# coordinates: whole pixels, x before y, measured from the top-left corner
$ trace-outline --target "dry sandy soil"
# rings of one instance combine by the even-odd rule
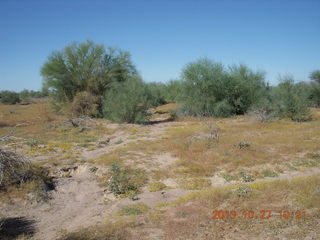
[[[115,214],[124,207],[131,204],[142,203],[154,210],[159,209],[159,204],[168,205],[190,193],[194,193],[200,189],[184,188],[179,183],[182,177],[174,178],[170,174],[160,180],[170,188],[162,190],[151,192],[146,184],[142,191],[134,201],[127,198],[117,198],[107,190],[107,186],[100,181],[110,167],[99,163],[91,160],[98,159],[109,154],[124,154],[120,151],[126,150],[124,163],[128,165],[143,169],[150,174],[154,171],[160,171],[169,172],[180,164],[179,159],[183,157],[183,153],[179,154],[163,146],[159,146],[159,151],[145,150],[156,141],[166,139],[168,132],[183,129],[193,129],[195,124],[193,120],[186,120],[175,122],[161,122],[156,124],[144,126],[115,124],[100,120],[101,126],[110,130],[105,134],[100,132],[98,138],[90,144],[95,145],[102,141],[109,141],[103,146],[93,149],[76,147],[71,148],[71,152],[77,152],[77,161],[71,164],[61,165],[50,165],[49,157],[45,154],[40,154],[36,156],[29,156],[30,160],[39,163],[48,162],[54,176],[55,189],[48,192],[48,199],[39,201],[30,193],[25,199],[13,199],[9,202],[1,203],[0,213],[8,218],[16,219],[23,218],[23,223],[17,222],[15,232],[19,228],[23,233],[23,228],[33,233],[31,239],[42,240],[52,240],[67,232],[76,231],[81,228],[104,223],[105,219]],[[255,179],[254,183],[264,182],[320,175],[320,168],[316,165],[284,168],[279,162],[275,161],[274,163],[262,163],[252,167],[245,165],[241,168],[250,171],[271,167],[281,166],[283,169],[274,176],[267,176]],[[211,181],[207,189],[232,187],[241,184],[246,185],[252,182],[243,183],[243,179],[229,179],[221,173],[227,172],[231,176],[240,169],[232,165],[235,171],[225,171],[222,167],[209,176],[198,175],[203,179]],[[165,237],[162,230],[155,228],[148,233],[147,239],[170,239]],[[270,146],[264,153],[269,154],[277,153],[279,158],[284,159],[293,157],[289,154],[279,153],[275,147]],[[320,129],[309,129],[310,135],[306,134],[306,138],[319,141],[320,132],[313,134]],[[306,155],[303,148],[294,155],[296,161],[302,161]],[[236,123],[241,128],[243,119],[229,120],[228,124]],[[7,150],[17,146],[3,142],[1,147]],[[17,151],[23,154],[27,149],[18,145]],[[313,153],[319,153],[320,147],[315,146]],[[226,129],[224,120],[216,120]],[[193,151],[202,151],[200,147],[196,145]],[[138,149],[131,149],[132,144],[137,144]],[[182,135],[176,139],[185,139],[189,137]],[[266,134],[267,130],[262,130],[258,135]],[[20,235],[20,239],[28,239],[27,236]],[[53,153],[53,158],[57,157],[60,153]],[[221,130],[221,136],[228,130]],[[230,149],[234,148],[235,140],[231,145]],[[97,167],[97,171],[92,171],[93,166]],[[231,239],[238,239],[234,235]],[[201,132],[196,135],[201,137]],[[226,169],[231,168],[227,164]],[[258,239],[250,237],[246,239]],[[229,150],[225,149],[226,155]],[[68,169],[60,170],[64,167]]]

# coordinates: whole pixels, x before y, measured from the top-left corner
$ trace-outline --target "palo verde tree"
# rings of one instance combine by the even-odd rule
[[[260,96],[260,92],[266,87],[264,80],[264,74],[259,72],[254,72],[244,65],[234,66],[227,68],[225,68],[222,64],[214,62],[206,58],[203,58],[189,64],[182,70],[182,92],[181,101],[183,105],[182,109],[186,115],[226,117],[236,114],[242,114],[246,112],[253,103],[257,101]]]
[[[121,83],[117,82],[112,83],[112,86],[109,91],[106,91],[103,100],[103,116],[106,118],[116,122],[138,123],[142,123],[146,121],[148,116],[146,112],[148,108],[153,105],[154,97],[150,97],[150,93],[147,85],[143,82],[139,76],[136,76],[126,81]]]
[[[124,82],[129,78],[136,74],[136,70],[131,60],[130,55],[128,52],[110,48],[106,51],[103,45],[97,44],[89,40],[82,43],[73,43],[67,46],[63,50],[53,52],[41,68],[41,73],[44,79],[44,89],[49,89],[50,95],[52,97],[53,103],[57,106],[57,110],[66,103],[71,103],[78,92],[87,92],[92,95],[97,96],[98,104],[101,104],[101,98],[112,82]]]
[[[280,79],[281,81],[278,86],[274,90],[275,94],[274,95],[273,101],[276,106],[276,112],[277,116],[282,117],[290,118],[291,120],[300,122],[305,121],[310,119],[308,105],[309,107],[309,103],[308,99],[309,95],[302,84],[295,84],[293,78],[289,76],[285,76]]]
[[[320,70],[315,70],[317,71],[313,71],[310,75],[310,79],[312,80],[311,85],[312,89],[311,90],[311,97],[310,95],[311,100],[314,104],[314,106],[319,107],[320,107]]]

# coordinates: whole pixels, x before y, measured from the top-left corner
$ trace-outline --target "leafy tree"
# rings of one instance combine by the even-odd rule
[[[259,92],[265,88],[264,78],[264,74],[259,72],[254,72],[245,66],[243,65],[230,67],[227,70],[221,63],[216,63],[206,58],[203,58],[195,62],[190,63],[183,69],[182,74],[183,93],[181,99],[183,104],[183,108],[186,114],[206,116],[227,117],[236,114],[244,114],[254,102],[260,97]]]
[[[86,91],[100,98],[113,82],[123,82],[132,76],[136,74],[136,70],[131,61],[129,53],[110,48],[106,51],[103,45],[96,44],[92,41],[88,41],[83,43],[74,43],[64,48],[63,50],[54,52],[49,56],[46,62],[41,69],[41,73],[44,78],[44,89],[49,89],[49,91],[54,103],[59,107],[67,102],[71,103],[78,92]]]
[[[319,70],[312,72],[310,75],[310,79],[312,80],[311,87],[312,87],[310,97],[311,101],[313,102],[316,107],[320,107],[320,70]]]
[[[19,91],[19,96],[21,100],[26,100],[32,98],[39,98],[44,97],[48,95],[46,92],[41,91],[37,91],[24,89],[20,93]]]
[[[19,94],[13,91],[12,91],[4,90],[6,91],[1,91],[0,94],[0,102],[3,104],[15,104],[20,102]]]
[[[276,107],[277,116],[283,117],[287,117],[294,121],[305,121],[309,119],[309,111],[308,107],[309,105],[308,98],[308,94],[305,90],[301,84],[294,84],[294,80],[290,77],[284,77],[279,85],[275,88],[274,103]]]
[[[244,65],[240,65],[238,66],[234,66],[230,67],[229,74],[231,79],[229,87],[228,96],[228,101],[233,108],[234,114],[244,114],[253,104],[259,100],[266,88],[264,80],[264,73],[260,72],[254,72]]]
[[[151,106],[149,97],[148,92],[145,85],[139,77],[135,76],[128,80],[123,82],[114,82],[109,90],[105,94],[103,101],[103,113],[104,117],[111,120],[116,122],[139,123],[143,123],[147,118],[146,110]]]
[[[152,82],[150,83],[145,83],[149,98],[150,104],[153,106],[158,106],[166,103],[165,97],[166,85],[162,83],[158,83]]]
[[[320,70],[315,70],[317,71],[313,71],[310,75],[310,79],[319,84],[320,84]]]
[[[165,85],[164,94],[163,92],[164,96],[166,102],[169,103],[177,102],[181,100],[181,96],[183,87],[183,84],[181,80],[171,80]]]

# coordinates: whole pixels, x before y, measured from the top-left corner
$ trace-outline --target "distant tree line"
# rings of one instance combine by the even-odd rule
[[[292,77],[283,77],[277,86],[270,86],[265,80],[264,72],[254,71],[244,65],[225,66],[206,58],[199,59],[186,65],[182,71],[181,77],[176,80],[172,80],[167,83],[148,83],[144,82],[135,67],[128,52],[112,48],[105,49],[104,45],[96,44],[92,41],[87,41],[83,43],[73,43],[60,51],[53,52],[41,68],[41,73],[44,80],[44,90],[49,94],[52,105],[56,111],[66,110],[75,116],[88,115],[95,117],[104,117],[117,122],[142,123],[148,118],[147,109],[163,104],[177,101],[181,107],[177,110],[177,114],[189,116],[225,117],[252,112],[256,112],[263,115],[265,119],[272,117],[290,118],[295,121],[304,121],[309,119],[309,107],[320,107],[320,71],[314,71],[310,76],[310,82],[295,83]]]
[[[41,98],[49,95],[48,94],[46,91],[41,91],[27,90],[25,89],[19,92],[4,90],[5,91],[0,91],[0,103],[5,104],[14,104],[29,100],[29,99],[34,98]]]

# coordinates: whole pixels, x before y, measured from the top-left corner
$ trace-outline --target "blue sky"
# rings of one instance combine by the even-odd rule
[[[232,64],[244,63],[254,70],[262,70],[267,73],[266,78],[271,84],[277,84],[279,75],[292,74],[297,81],[308,80],[309,72],[320,68],[320,0],[235,0],[231,1],[179,0],[137,0],[133,1],[57,0],[0,0],[0,90],[8,89],[18,91],[25,89],[40,89],[42,80],[39,71],[49,54],[54,50],[59,50],[73,41],[83,41],[90,39],[95,42],[129,51],[136,66],[145,81],[165,81],[178,78],[184,65],[201,57],[207,57],[227,65]]]

